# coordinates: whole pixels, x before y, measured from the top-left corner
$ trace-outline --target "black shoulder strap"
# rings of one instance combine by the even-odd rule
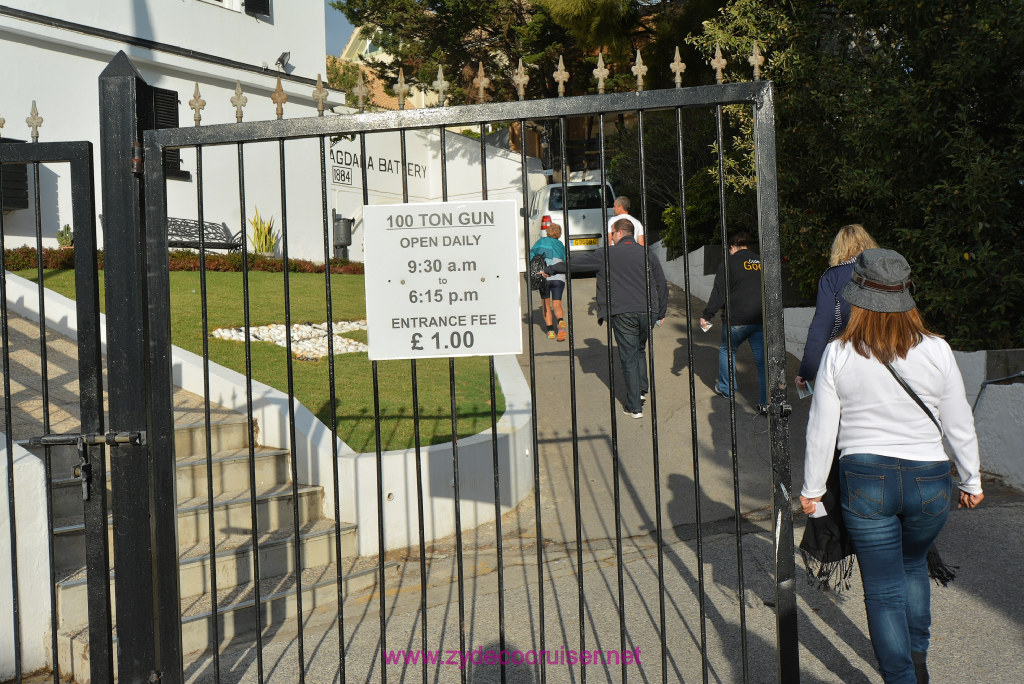
[[[940,424],[930,410],[896,370],[893,367],[889,362],[884,365],[902,387],[921,408],[936,426],[940,433],[940,436],[944,434]]]

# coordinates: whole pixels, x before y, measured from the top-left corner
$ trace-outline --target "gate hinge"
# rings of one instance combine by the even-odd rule
[[[143,146],[139,141],[134,142],[132,147],[131,170],[132,174],[141,175],[143,172]]]

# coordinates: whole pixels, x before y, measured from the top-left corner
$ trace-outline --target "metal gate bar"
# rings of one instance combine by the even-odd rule
[[[741,529],[742,522],[739,481],[739,461],[736,428],[736,393],[731,390],[729,398],[730,422],[730,446],[733,481],[735,536],[738,586],[737,590],[740,621],[741,661],[744,684],[749,681],[745,592],[743,560],[743,545]],[[720,104],[715,107],[716,140],[717,150],[721,248],[724,272],[725,294],[723,329],[728,348],[733,350],[732,315],[732,300],[730,271],[726,206],[724,134],[722,116],[724,107]],[[728,380],[730,389],[736,386],[735,354],[729,353],[727,357],[728,363]]]
[[[338,634],[339,672],[342,683],[346,682],[345,655],[345,630],[343,589],[340,497],[335,493],[333,504],[334,518],[335,549],[338,616],[337,624]],[[328,237],[332,228],[329,223],[326,159],[326,140],[324,136],[318,138],[320,159],[322,225],[324,241],[324,263],[329,266],[331,262],[331,242]],[[330,333],[327,337],[328,351],[328,371],[330,418],[331,433],[337,435],[338,430],[337,417],[337,395],[335,369],[334,335]],[[331,279],[331,268],[324,269],[326,320],[330,326],[334,321]],[[331,441],[332,457],[332,474],[334,482],[340,482],[338,459],[338,442],[335,438]],[[422,484],[417,450],[417,467],[418,489],[420,497],[420,516],[422,520]],[[421,519],[421,541],[423,536]],[[421,565],[423,560],[421,548]]]
[[[706,598],[704,572],[703,536],[699,533],[696,537],[696,555],[697,563],[699,623],[702,681],[706,684],[708,680],[708,671]],[[689,237],[687,227],[685,168],[683,141],[682,108],[677,106],[674,110],[676,124],[677,150],[679,170],[680,226],[682,237],[683,253],[689,255]],[[684,308],[686,316],[686,337],[690,416],[691,426],[697,426],[696,398],[696,382],[694,366],[692,315],[688,291],[684,299]],[[693,474],[694,510],[696,529],[703,530],[703,518],[700,504],[701,488],[699,455],[700,451],[697,432],[694,428],[691,432],[691,447]],[[683,258],[684,282],[691,283],[689,258]]]
[[[206,458],[208,535],[211,545],[211,555],[215,551],[214,484],[211,408],[210,403],[209,328],[206,267],[206,230],[199,229],[199,241],[200,267],[199,271],[203,361],[203,400]],[[196,150],[196,177],[197,213],[199,226],[205,226],[203,149],[200,145]],[[220,647],[220,620],[212,619],[211,641],[215,682],[221,680]],[[210,562],[211,600],[211,611],[214,616],[219,615],[218,578],[217,562]]]

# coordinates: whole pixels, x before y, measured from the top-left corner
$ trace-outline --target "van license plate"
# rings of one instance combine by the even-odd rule
[[[579,238],[572,240],[572,246],[595,245],[599,245],[599,238]]]

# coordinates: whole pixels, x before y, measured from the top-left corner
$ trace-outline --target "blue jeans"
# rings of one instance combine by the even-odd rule
[[[870,454],[850,454],[839,460],[841,502],[843,517],[855,549],[862,578],[870,637],[883,679],[888,684],[916,684],[911,651],[927,652],[930,634],[930,582],[926,559],[928,550],[946,522],[953,492],[949,461],[920,462]]]
[[[646,357],[646,346],[650,330],[647,312],[636,312],[611,315],[611,324],[614,331],[626,388],[626,396],[625,409],[632,413],[640,413],[642,409],[641,394],[646,394],[649,388]]]
[[[739,325],[731,326],[732,338],[732,358],[735,371],[735,354],[738,347],[745,341],[749,341],[757,370],[760,387],[760,404],[767,404],[767,396],[763,324],[755,325]],[[729,346],[725,327],[723,324],[719,360],[719,373],[717,381],[717,389],[726,396],[730,396],[735,387],[730,390],[728,380]]]

